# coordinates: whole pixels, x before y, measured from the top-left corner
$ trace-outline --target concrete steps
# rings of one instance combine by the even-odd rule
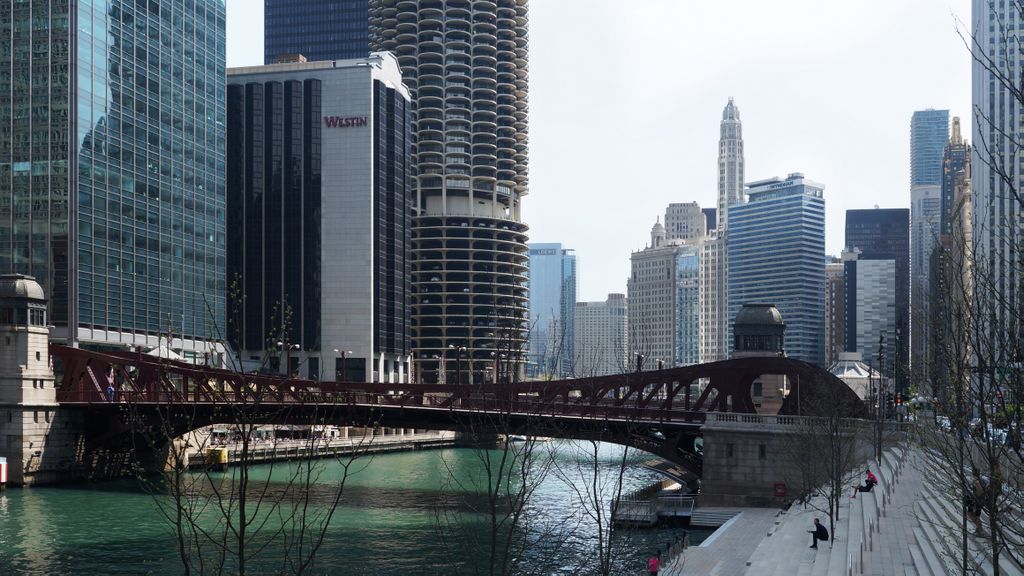
[[[962,509],[960,503],[952,500],[932,483],[923,483],[920,492],[920,530],[927,535],[934,535],[933,548],[938,550],[948,565],[954,566],[954,571],[959,571],[962,561]],[[969,566],[978,573],[987,575],[995,573],[991,565],[990,540],[970,534],[968,538]],[[999,561],[1001,575],[1024,575],[1024,568],[1005,555],[1001,555]],[[943,474],[936,462],[921,458],[920,466],[930,477],[937,478]],[[974,532],[973,524],[968,522],[968,532]],[[985,514],[982,521],[987,530]]]
[[[690,519],[690,527],[707,527],[716,528],[724,524],[735,516],[741,512],[739,510],[715,508],[716,509],[705,509],[697,508],[693,510]]]

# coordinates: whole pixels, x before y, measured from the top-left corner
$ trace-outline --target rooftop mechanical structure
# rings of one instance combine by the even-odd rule
[[[521,220],[521,200],[528,192],[527,132],[528,84],[527,0],[370,0],[370,49],[395,53],[413,98],[413,157],[415,198],[412,235],[413,277],[413,344],[418,382],[475,383],[516,380],[521,371],[529,326],[527,274],[527,227]]]

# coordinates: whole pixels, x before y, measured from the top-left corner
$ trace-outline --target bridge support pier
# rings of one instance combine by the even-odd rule
[[[77,457],[81,452],[84,421],[82,413],[76,409],[62,408],[58,405],[48,350],[49,331],[46,321],[46,301],[42,290],[32,277],[13,274],[0,275],[0,456],[7,457],[9,465],[9,483],[13,485],[29,485],[70,481],[80,476],[81,467]]]
[[[806,461],[823,460],[828,456],[820,452],[821,446],[808,445],[810,430],[805,423],[807,417],[725,414],[711,413],[702,429],[704,444],[703,476],[701,482],[700,505],[708,506],[776,507],[798,498],[801,476],[807,474]],[[850,448],[856,451],[855,461],[866,460],[870,453],[870,444],[861,436],[854,435],[848,440],[855,443]]]

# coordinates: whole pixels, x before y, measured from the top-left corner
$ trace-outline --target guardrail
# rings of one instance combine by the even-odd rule
[[[784,415],[770,415],[739,413],[715,412],[707,412],[704,417],[704,423],[715,427],[734,428],[755,427],[759,429],[771,428],[790,429],[804,427],[817,427],[830,425],[834,420],[824,417]],[[875,425],[874,421],[850,418],[842,418],[840,422],[840,428],[851,430]],[[896,431],[903,432],[909,430],[910,423],[904,422],[884,421],[883,426],[885,431],[892,432]]]

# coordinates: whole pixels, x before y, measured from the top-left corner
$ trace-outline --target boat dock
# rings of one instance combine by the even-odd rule
[[[248,458],[251,463],[262,463],[309,458],[344,457],[355,455],[370,454],[450,447],[456,445],[456,436],[455,432],[433,431],[419,431],[415,433],[406,433],[354,435],[342,438],[279,440],[251,443],[248,448]],[[235,464],[242,458],[242,445],[237,442],[219,446],[202,445],[188,454],[189,467],[201,467],[206,461],[206,452],[213,450],[226,451],[226,464]]]

